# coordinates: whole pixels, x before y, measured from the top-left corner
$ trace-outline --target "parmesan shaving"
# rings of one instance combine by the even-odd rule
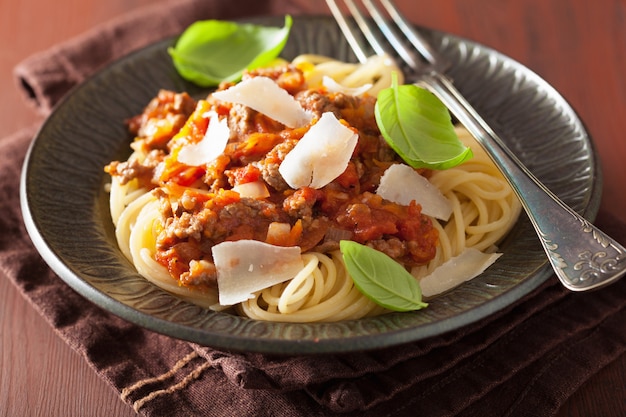
[[[449,290],[461,284],[474,278],[482,273],[502,255],[501,253],[484,253],[474,248],[467,248],[457,256],[450,259],[438,267],[430,274],[419,280],[420,285],[423,297],[431,297]]]
[[[249,107],[291,128],[295,128],[304,126],[310,123],[312,119],[312,114],[303,109],[297,100],[270,78],[262,76],[256,76],[245,80],[225,90],[213,93],[213,97],[226,102],[241,104]]]
[[[442,220],[447,221],[450,217],[452,213],[452,206],[448,199],[442,194],[438,188],[418,173],[412,168],[407,165],[401,164],[394,164],[387,169],[381,178],[379,186],[376,193],[383,198],[392,202],[403,205],[409,205],[414,199],[416,203],[421,205],[423,214]]]
[[[196,143],[187,145],[181,148],[177,156],[178,161],[184,164],[192,166],[198,166],[209,163],[223,153],[226,147],[230,134],[230,130],[228,126],[228,122],[226,118],[220,120],[216,112],[210,110],[204,116],[209,118],[209,123],[203,139]]]
[[[288,280],[294,277],[304,266],[299,247],[281,247],[254,240],[239,240],[237,241],[227,241],[213,246],[212,253],[217,273],[219,300],[220,305],[233,305],[254,298],[254,293],[271,286]]]
[[[240,194],[240,196],[245,198],[262,199],[269,197],[270,193],[263,181],[256,181],[235,185],[232,190]]]
[[[332,112],[325,112],[321,117],[318,122],[313,125],[290,152],[285,157],[279,168],[279,172],[290,187],[296,189],[304,187],[319,189],[331,182],[345,171],[351,158],[358,141],[358,134],[351,129],[340,123]]]

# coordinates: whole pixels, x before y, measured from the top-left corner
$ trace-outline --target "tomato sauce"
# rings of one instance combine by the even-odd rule
[[[415,203],[403,206],[381,199],[375,192],[382,173],[392,164],[400,161],[381,136],[374,117],[374,98],[349,96],[320,89],[308,90],[301,72],[290,66],[278,69],[247,73],[245,77],[260,75],[272,77],[301,103],[302,107],[318,116],[323,112],[332,111],[343,124],[359,133],[359,142],[344,172],[329,184],[319,189],[305,187],[295,190],[290,188],[281,177],[278,168],[285,156],[311,126],[291,129],[251,109],[219,103],[210,96],[195,103],[195,110],[189,113],[189,97],[177,98],[175,93],[161,92],[142,114],[132,119],[130,125],[137,137],[135,146],[145,150],[162,149],[163,157],[152,171],[151,183],[160,202],[161,219],[155,229],[157,236],[157,261],[166,266],[171,275],[185,285],[210,286],[216,283],[195,261],[211,261],[211,246],[226,240],[253,239],[284,246],[300,246],[303,251],[312,250],[327,251],[337,249],[340,239],[348,238],[382,251],[407,266],[424,264],[435,256],[438,234],[429,218],[421,214],[421,207]],[[204,166],[188,166],[177,161],[177,152],[183,145],[200,141],[206,132],[208,121],[207,110],[228,118],[231,135],[224,154]],[[250,198],[233,191],[233,187],[253,182],[268,193],[264,198]],[[148,128],[158,125],[157,120],[174,120],[178,120],[163,131]],[[112,175],[129,175],[113,163],[108,169]],[[185,123],[181,124],[178,116],[187,114]],[[185,106],[174,107],[173,102],[186,102]]]

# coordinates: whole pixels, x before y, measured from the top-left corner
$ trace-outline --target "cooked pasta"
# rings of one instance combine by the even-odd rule
[[[265,140],[275,141],[268,145],[260,142],[254,132],[247,135],[247,140],[227,148],[230,153],[253,163],[228,170],[229,158],[217,157],[204,170],[173,161],[185,146],[189,146],[189,138],[212,110],[213,114],[228,112],[209,100],[198,104],[193,112],[180,111],[186,98],[166,96],[136,120],[138,138],[133,145],[134,151],[128,161],[110,164],[107,168],[112,177],[110,188],[110,209],[120,249],[143,277],[167,291],[203,307],[221,311],[231,306],[220,305],[215,283],[216,268],[206,254],[206,245],[222,240],[236,240],[242,236],[260,236],[254,229],[265,213],[274,210],[274,201],[260,202],[272,198],[263,180],[279,191],[282,206],[305,214],[291,225],[277,214],[264,223],[268,242],[278,242],[284,246],[298,237],[302,245],[302,269],[292,278],[256,291],[251,298],[234,306],[234,312],[258,320],[292,322],[338,321],[381,314],[386,311],[359,291],[348,274],[337,246],[324,243],[309,244],[303,231],[315,236],[318,227],[327,235],[347,232],[310,219],[305,203],[313,195],[328,205],[343,204],[351,177],[344,172],[340,177],[341,186],[326,187],[323,196],[307,188],[294,192],[255,172],[285,140],[297,142],[304,132],[295,129],[277,134],[263,133]],[[451,203],[453,214],[446,223],[432,218],[423,221],[425,246],[416,253],[427,253],[423,259],[409,253],[397,256],[406,260],[413,275],[419,280],[468,247],[490,252],[511,228],[520,212],[520,204],[510,188],[491,161],[464,128],[456,130],[460,139],[474,150],[474,158],[458,167],[442,171],[424,173]],[[323,76],[331,77],[343,88],[354,88],[370,82],[377,89],[386,87],[395,68],[380,59],[361,65],[349,64],[323,57],[307,55],[296,58],[291,64],[304,76],[306,85],[324,89]],[[353,166],[353,171],[366,170],[372,178],[364,183],[350,187],[373,187],[384,169],[392,163],[392,159],[385,160],[386,149],[377,137],[364,135],[376,156],[366,160],[367,167]],[[237,206],[238,216],[249,216],[247,220],[219,216],[205,207],[239,201],[242,185],[252,186],[254,196],[243,206]],[[370,191],[357,196],[378,213],[403,212],[409,225],[413,214],[421,215],[418,207],[388,209],[383,201]],[[351,124],[364,119],[372,102],[365,99],[366,106],[350,108],[342,113]],[[273,76],[290,89],[294,73],[277,69]],[[194,228],[199,218],[217,226],[210,237],[201,229]],[[272,121],[256,117],[253,122],[259,130],[271,131]],[[372,120],[367,119],[357,127],[362,133],[372,130]],[[167,117],[149,119],[164,108],[169,112]],[[228,232],[220,229],[219,223],[235,225]],[[388,244],[372,238],[371,244],[386,248]],[[265,155],[263,161],[256,156],[259,146]],[[154,186],[156,175],[161,179],[161,186]],[[178,110],[170,110],[177,99]]]
[[[272,321],[301,322],[336,321],[347,319],[355,319],[371,315],[383,313],[384,309],[366,297],[355,287],[342,262],[340,253],[334,252],[329,255],[316,252],[303,254],[305,266],[300,273],[291,280],[262,290],[257,296],[241,304],[240,309],[241,313],[253,319]]]
[[[304,54],[297,57],[291,62],[304,72],[309,87],[313,88],[323,85],[324,77],[329,77],[341,85],[348,88],[358,88],[369,83],[371,86],[366,92],[374,97],[381,90],[391,85],[391,75],[394,71],[398,76],[398,83],[402,84],[404,79],[400,70],[393,61],[384,56],[375,55],[368,58],[367,62],[360,64],[348,63],[324,56],[309,54]]]
[[[418,279],[430,273],[436,268],[453,257],[459,255],[464,249],[472,247],[482,251],[493,251],[497,243],[511,230],[521,211],[521,204],[509,185],[493,162],[466,129],[459,126],[456,130],[459,138],[465,145],[472,148],[474,155],[472,159],[454,168],[435,172],[429,179],[453,205],[453,214],[447,223],[436,222],[435,226],[439,231],[439,244],[436,257],[426,265],[412,268],[412,273]]]

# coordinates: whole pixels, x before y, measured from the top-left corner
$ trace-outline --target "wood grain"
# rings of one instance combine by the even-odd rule
[[[11,133],[20,127],[36,120],[37,114],[25,107],[19,95],[12,74],[13,67],[19,62],[30,55],[78,35],[98,24],[123,13],[155,2],[147,0],[115,0],[101,1],[63,0],[52,2],[41,0],[22,0],[18,1],[0,0],[0,91],[1,99],[0,133],[5,134]]]
[[[398,2],[414,22],[469,38],[499,50],[528,66],[552,84],[569,101],[588,127],[602,160],[604,183],[603,208],[626,221],[626,197],[622,190],[626,177],[623,161],[626,157],[626,122],[623,117],[626,112],[626,23],[626,4],[620,0],[589,1],[585,0],[525,0],[502,2],[487,0],[456,0],[419,3],[408,0]],[[116,393],[88,367],[81,357],[62,341],[37,312],[0,273],[0,416],[134,416],[134,411],[120,400]],[[52,2],[41,0],[0,1],[0,134],[7,135],[38,120],[40,116],[23,104],[11,75],[13,66],[31,54],[78,35],[97,24],[125,12],[154,2],[150,0],[59,0]],[[624,388],[626,384],[626,356],[622,356],[586,382],[562,408],[557,417],[605,416],[610,417],[625,417]],[[320,13],[326,6],[306,0],[292,0],[292,4]]]
[[[0,369],[0,416],[22,416],[41,417],[64,416],[136,416],[135,412],[120,400],[117,394],[89,368],[85,361],[59,338],[53,330],[21,295],[18,291],[3,275],[0,281],[0,292],[2,299],[0,306],[0,326],[1,344],[0,357],[2,365]]]

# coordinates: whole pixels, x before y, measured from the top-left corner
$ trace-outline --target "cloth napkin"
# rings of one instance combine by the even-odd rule
[[[513,305],[476,324],[425,340],[386,349],[356,353],[303,356],[281,356],[251,353],[232,353],[175,339],[135,326],[97,307],[73,291],[54,274],[36,252],[25,231],[19,207],[19,178],[24,155],[38,127],[33,125],[0,140],[0,213],[0,279],[10,279],[64,340],[139,414],[147,416],[372,416],[553,416],[566,399],[588,378],[626,351],[626,279],[592,293],[570,293],[559,285],[555,277]],[[150,6],[97,27],[83,35],[27,59],[15,68],[16,81],[26,100],[45,117],[69,89],[112,60],[153,41],[179,32],[195,20],[211,18],[231,18],[259,14],[312,12],[309,2],[182,0]],[[622,243],[626,243],[626,225],[601,212],[596,223]]]

